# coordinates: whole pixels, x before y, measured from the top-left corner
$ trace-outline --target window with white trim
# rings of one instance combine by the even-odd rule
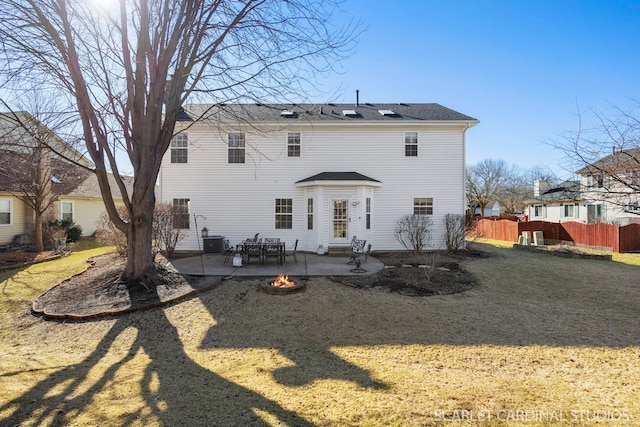
[[[413,215],[433,215],[433,198],[413,198]]]
[[[188,163],[188,137],[187,133],[179,133],[172,138],[170,143],[171,151],[171,163]]]
[[[173,207],[172,217],[173,229],[190,229],[190,199],[184,198],[179,198],[177,199],[173,199],[172,207]]]
[[[60,214],[61,212],[60,219],[63,221],[74,221],[74,203],[71,201],[61,201],[60,204]]]
[[[313,199],[308,197],[307,202],[307,226],[308,230],[312,230],[313,228],[313,213],[314,209],[313,204]]]
[[[293,218],[292,199],[275,199],[275,229],[293,229]]]
[[[405,157],[418,157],[418,132],[405,132]]]
[[[245,163],[245,133],[228,133],[228,163]]]
[[[367,230],[371,229],[371,198],[366,198],[365,201],[365,222],[366,228]]]
[[[8,198],[2,198],[0,201],[0,225],[12,225],[12,200]]]
[[[287,149],[288,157],[300,157],[300,132],[289,132],[287,135]]]
[[[546,206],[547,205],[543,204],[532,205],[532,214],[533,218],[545,218],[546,216]]]
[[[566,204],[562,204],[562,214],[563,218],[575,218],[577,217],[578,209],[578,204],[572,203],[568,203]]]

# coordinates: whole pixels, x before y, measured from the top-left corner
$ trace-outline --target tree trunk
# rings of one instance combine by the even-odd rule
[[[43,252],[44,250],[43,230],[42,221],[42,217],[36,209],[35,215],[34,222],[35,220],[34,229],[35,239],[38,252]]]
[[[153,289],[160,282],[160,277],[155,268],[152,252],[152,230],[153,210],[155,202],[154,198],[144,198],[131,205],[133,210],[129,224],[127,255],[127,263],[121,277],[122,280],[132,284],[139,284],[148,289]]]

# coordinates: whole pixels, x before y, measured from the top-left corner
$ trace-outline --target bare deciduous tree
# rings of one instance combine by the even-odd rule
[[[162,158],[169,146],[181,108],[187,99],[216,103],[243,101],[281,100],[293,95],[299,100],[306,85],[320,73],[330,70],[351,47],[353,28],[340,26],[332,21],[338,6],[333,0],[246,0],[119,0],[103,5],[83,0],[5,0],[0,11],[0,61],[1,85],[14,91],[27,87],[49,92],[69,104],[65,112],[76,118],[80,128],[77,140],[82,140],[91,159],[109,217],[116,227],[128,236],[127,263],[121,279],[146,286],[158,283],[159,277],[153,263],[152,244],[152,224],[155,199],[154,190]],[[129,193],[121,177],[117,157],[121,151],[127,155],[135,176],[133,190]],[[130,220],[126,220],[118,214],[107,174],[113,172]]]
[[[466,175],[467,183],[466,188],[467,194],[467,198],[472,205],[477,205],[480,209],[480,215],[484,216],[486,207],[491,203],[497,200],[499,192],[511,181],[515,171],[514,167],[510,166],[503,160],[489,159],[485,159],[472,166],[468,166]]]
[[[404,216],[398,220],[394,231],[395,238],[399,242],[407,249],[412,251],[416,254],[421,253],[431,242],[433,230],[433,221],[430,216],[424,215],[409,214]]]
[[[566,168],[572,173],[577,173],[584,177],[581,188],[583,197],[591,201],[605,201],[614,205],[630,214],[640,215],[640,101],[633,101],[628,109],[614,106],[610,112],[590,111],[589,120],[592,124],[584,126],[585,114],[579,111],[579,121],[578,130],[566,134],[561,138],[550,142],[553,147],[562,151],[565,156]]]

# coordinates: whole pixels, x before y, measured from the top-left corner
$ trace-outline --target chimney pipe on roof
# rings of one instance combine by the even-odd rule
[[[359,90],[356,90],[356,106],[359,106]]]

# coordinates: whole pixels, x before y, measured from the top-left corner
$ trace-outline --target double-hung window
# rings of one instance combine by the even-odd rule
[[[413,198],[413,211],[414,215],[433,215],[433,198]]]
[[[291,132],[287,134],[287,149],[288,157],[300,157],[300,132]]]
[[[563,207],[562,213],[564,218],[575,218],[577,217],[578,209],[578,205],[573,203],[569,203],[567,204],[563,204],[562,209]]]
[[[292,199],[275,199],[275,229],[293,229],[293,218]]]
[[[371,198],[367,197],[365,200],[365,216],[366,228],[367,230],[371,229]]]
[[[63,221],[74,221],[74,203],[71,201],[62,201],[60,202],[61,212],[60,219]]]
[[[418,157],[418,132],[405,132],[405,157]]]
[[[172,138],[170,146],[171,148],[171,163],[188,163],[188,137],[187,133],[179,133]]]
[[[8,198],[3,198],[5,199],[0,199],[0,225],[12,225],[12,200]]]
[[[173,229],[190,229],[190,199],[182,198],[174,199],[172,205],[173,208]]]
[[[228,133],[228,163],[245,163],[245,133]]]
[[[546,216],[546,205],[540,204],[536,204],[538,205],[533,205],[533,217],[536,218],[545,218]]]

